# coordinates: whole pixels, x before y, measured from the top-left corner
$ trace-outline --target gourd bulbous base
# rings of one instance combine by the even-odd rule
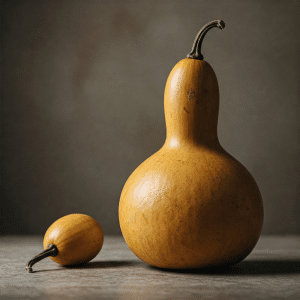
[[[146,263],[155,267],[176,269],[185,268],[203,268],[207,267],[229,265],[242,260],[251,252],[257,242],[261,231],[263,220],[263,209],[261,197],[255,181],[249,173],[243,166],[220,147],[217,152],[207,148],[193,147],[189,149],[169,148],[166,144],[164,147],[141,164],[132,174],[127,181],[122,191],[119,208],[119,217],[121,229],[126,242],[133,253]]]

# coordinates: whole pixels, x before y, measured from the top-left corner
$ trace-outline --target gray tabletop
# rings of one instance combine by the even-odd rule
[[[1,236],[0,241],[0,299],[127,299],[249,299],[300,299],[300,237],[292,236],[282,237],[262,236],[252,253],[242,262],[231,267],[220,270],[205,272],[200,270],[190,271],[168,271],[151,267],[140,260],[130,251],[122,237],[105,236],[103,248],[97,257],[91,262],[81,267],[61,267],[48,258],[36,264],[33,268],[34,273],[26,273],[25,268],[27,261],[42,251],[42,236]]]

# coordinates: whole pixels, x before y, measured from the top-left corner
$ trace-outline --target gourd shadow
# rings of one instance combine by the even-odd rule
[[[271,275],[294,274],[300,274],[300,259],[294,259],[278,260],[272,259],[270,260],[249,260],[243,261],[235,265],[227,267],[214,268],[200,269],[165,269],[149,266],[150,268],[158,270],[165,272],[191,274],[205,275],[207,276],[211,275],[216,276],[218,275],[223,276],[230,276],[263,275]]]
[[[60,266],[59,268],[43,270],[35,270],[31,273],[45,272],[54,271],[60,271],[68,269],[98,269],[115,268],[133,266],[139,264],[139,262],[137,261],[122,260],[120,261],[94,261],[82,264],[72,265]]]
[[[126,266],[133,266],[140,263],[138,261],[120,260],[118,261],[94,261],[84,264],[75,265],[63,266],[64,269],[90,269],[97,268],[101,269],[106,268],[116,268]]]

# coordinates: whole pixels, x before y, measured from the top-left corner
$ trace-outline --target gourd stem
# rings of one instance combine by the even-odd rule
[[[49,244],[47,247],[47,249],[42,252],[38,255],[36,256],[28,262],[26,266],[26,270],[30,273],[32,272],[32,266],[39,261],[47,257],[51,256],[55,257],[58,253],[58,251],[57,247],[53,244]]]
[[[211,28],[216,27],[222,29],[226,26],[225,25],[224,21],[220,20],[216,20],[208,23],[200,30],[196,37],[193,45],[192,50],[187,56],[189,58],[201,60],[203,60],[203,56],[201,53],[201,48],[203,40],[206,34]]]

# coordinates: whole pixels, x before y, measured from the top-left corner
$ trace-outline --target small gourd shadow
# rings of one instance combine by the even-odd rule
[[[263,275],[270,275],[293,274],[300,274],[300,259],[295,259],[277,260],[273,259],[271,260],[249,260],[243,261],[235,265],[227,267],[214,268],[200,269],[165,269],[149,266],[149,268],[159,270],[163,272],[180,273],[190,274],[207,275],[207,276],[211,275],[215,276],[219,275],[224,276],[230,276]]]
[[[119,261],[93,261],[88,263],[75,265],[65,266],[63,266],[63,268],[76,269],[84,269],[97,268],[101,269],[106,268],[114,268],[128,266],[132,266],[140,263],[137,261],[121,260],[117,260]]]
[[[121,260],[117,260],[119,261],[94,261],[86,263],[73,265],[59,266],[59,268],[51,269],[35,270],[34,269],[32,273],[44,272],[55,271],[60,271],[68,269],[96,269],[115,268],[127,266],[133,266],[139,264],[139,262],[137,261]]]

